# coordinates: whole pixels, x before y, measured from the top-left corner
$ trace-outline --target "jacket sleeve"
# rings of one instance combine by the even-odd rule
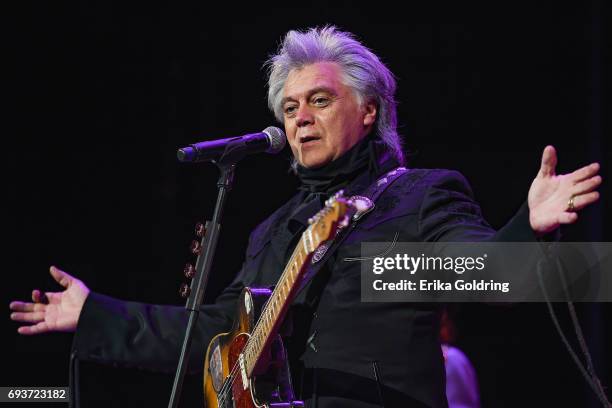
[[[120,300],[96,293],[91,292],[83,307],[73,341],[72,352],[81,360],[101,363],[119,367],[132,367],[153,371],[172,372],[176,369],[188,319],[188,313],[183,306],[156,305]],[[245,266],[230,285],[226,288],[213,304],[205,305],[201,308],[194,335],[188,365],[189,373],[195,373],[202,370],[206,349],[212,337],[231,328],[236,301],[244,285]]]
[[[531,228],[529,221],[529,210],[527,204],[523,204],[513,218],[497,232],[484,220],[480,207],[475,201],[472,190],[463,175],[455,171],[440,170],[432,172],[433,180],[425,192],[419,212],[418,231],[422,241],[473,242],[489,241],[510,242],[527,242],[536,241],[537,237]]]

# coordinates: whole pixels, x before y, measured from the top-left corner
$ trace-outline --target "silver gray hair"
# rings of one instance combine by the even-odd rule
[[[375,54],[356,39],[353,34],[339,30],[334,26],[326,26],[319,28],[311,28],[304,31],[293,30],[288,32],[280,44],[277,54],[271,56],[266,62],[264,66],[268,68],[268,105],[280,123],[284,122],[283,108],[281,104],[284,86],[290,71],[318,62],[334,62],[340,66],[344,75],[344,83],[355,91],[360,103],[373,100],[377,105],[377,118],[374,124],[374,131],[377,138],[382,141],[392,155],[400,164],[404,163],[401,138],[397,132],[397,117],[395,96],[396,84],[394,76]]]

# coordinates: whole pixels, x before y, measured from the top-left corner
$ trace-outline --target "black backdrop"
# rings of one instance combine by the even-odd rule
[[[193,2],[125,6],[121,2],[32,3],[7,16],[10,74],[5,75],[5,99],[11,107],[5,120],[6,201],[3,301],[28,297],[32,286],[51,291],[57,288],[47,272],[52,263],[83,279],[91,289],[125,299],[181,305],[177,292],[195,222],[212,216],[217,171],[209,165],[180,165],[175,158],[176,148],[194,141],[243,134],[275,123],[266,106],[264,61],[287,30],[331,23],[356,34],[385,61],[398,78],[399,119],[408,150],[417,152],[411,166],[454,168],[466,174],[489,222],[499,228],[523,202],[546,143],[557,146],[562,172],[595,160],[601,161],[605,182],[601,203],[581,213],[581,224],[563,229],[566,240],[610,240],[609,136],[610,93],[605,92],[610,71],[609,12],[601,0],[564,8],[555,2],[476,6],[398,6],[386,1],[359,5],[349,2],[238,6]],[[593,401],[581,377],[565,351],[542,303],[506,308],[468,304],[456,313],[458,344],[473,361],[479,377],[483,406],[589,406]],[[280,156],[252,156],[240,163],[224,219],[222,235],[207,298],[210,302],[239,268],[248,232],[290,196],[297,182],[288,172],[288,151]],[[71,334],[20,337],[7,313],[2,321],[4,344],[1,385],[66,385]],[[166,406],[173,376],[85,364],[82,368],[82,397],[87,406]],[[611,385],[610,305],[579,305],[579,312],[604,383]],[[199,406],[201,376],[189,377],[184,393],[187,406]],[[563,304],[556,308],[565,317]],[[571,333],[567,318],[561,320]]]

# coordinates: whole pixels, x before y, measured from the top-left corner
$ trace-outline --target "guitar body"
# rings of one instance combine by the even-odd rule
[[[288,364],[284,347],[280,335],[276,334],[265,350],[250,378],[246,375],[241,355],[260,316],[265,303],[269,299],[272,292],[268,289],[245,288],[240,295],[233,327],[230,332],[217,335],[211,341],[207,349],[204,368],[204,406],[208,408],[274,408],[302,406],[300,402],[294,401]]]
[[[231,332],[218,334],[211,341],[207,350],[204,367],[204,392],[205,408],[280,408],[303,407],[303,402],[294,400],[287,358],[279,331],[285,316],[316,250],[327,251],[327,242],[334,238],[339,229],[347,226],[356,208],[350,201],[346,201],[340,192],[327,201],[325,207],[309,220],[309,225],[303,233],[278,281],[274,290],[265,289],[245,288],[240,294],[233,326]]]

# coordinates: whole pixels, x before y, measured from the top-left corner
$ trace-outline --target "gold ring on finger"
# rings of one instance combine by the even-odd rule
[[[575,210],[575,204],[574,202],[575,196],[570,196],[572,197],[568,200],[567,209],[568,212],[574,212]]]

